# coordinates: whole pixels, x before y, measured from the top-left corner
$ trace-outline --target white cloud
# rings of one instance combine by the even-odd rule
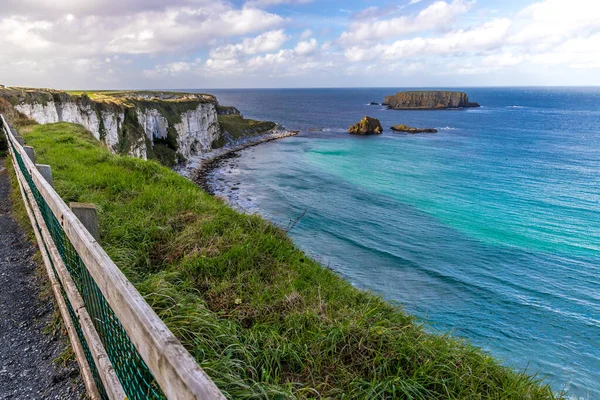
[[[403,5],[399,6],[395,5],[390,5],[392,6],[381,7],[372,6],[352,14],[351,19],[359,21],[361,20],[370,19],[380,18],[389,15],[396,14],[400,11],[406,7]]]
[[[311,2],[314,0],[250,0],[245,3],[245,7],[253,7],[264,8],[277,5],[284,4],[306,4]]]
[[[431,34],[393,41],[382,39],[376,41],[362,40],[360,29],[353,31],[353,40],[342,42],[346,46],[344,53],[349,63],[367,65],[374,62],[390,67],[396,62],[415,62],[421,65],[421,73],[440,75],[484,76],[497,71],[514,71],[539,76],[573,75],[568,69],[587,71],[600,70],[600,4],[589,0],[545,0],[527,7],[512,18],[495,18],[467,28],[457,29],[441,34]],[[424,15],[424,11],[433,9],[427,8],[411,21],[415,21]],[[411,27],[409,20],[401,29]],[[445,14],[432,11],[432,15],[437,16]]]
[[[34,17],[42,17],[56,19],[61,16],[70,14],[75,17],[80,16],[121,16],[135,14],[148,11],[158,12],[170,9],[185,7],[207,7],[214,3],[218,7],[220,2],[214,2],[210,0],[169,0],[168,2],[163,0],[145,0],[143,1],[135,0],[53,0],[2,0],[2,11],[4,15],[28,15]]]
[[[52,23],[45,21],[28,21],[27,19],[18,17],[13,17],[0,20],[0,37],[2,37],[3,47],[4,52],[18,49],[25,52],[32,51],[41,51],[51,47],[51,42],[46,39],[47,32],[52,29]]]
[[[45,75],[44,87],[57,86],[94,85],[94,81],[101,81],[108,70],[99,70],[91,76],[85,76],[85,71],[98,63],[106,65],[105,59],[120,55],[130,55],[138,59],[148,56],[156,59],[158,73],[175,72],[176,65],[169,66],[161,59],[168,58],[173,54],[181,54],[188,58],[194,58],[201,51],[217,41],[226,38],[258,33],[278,28],[285,20],[279,15],[255,8],[237,8],[225,0],[174,0],[167,2],[156,0],[139,1],[133,0],[55,0],[51,2],[43,0],[4,0],[0,26],[2,49],[0,53],[0,74],[7,83],[40,85],[40,81]],[[132,71],[134,67],[127,67],[131,72],[130,76],[123,74],[119,66],[112,65],[111,79],[121,79],[122,84],[131,84],[129,78],[138,79],[141,74]],[[30,71],[14,68],[19,63],[37,65],[42,60],[45,67],[41,72],[37,67],[29,80]],[[266,45],[264,51],[272,51],[274,47]]]
[[[500,53],[484,57],[481,63],[483,66],[495,68],[501,68],[510,67],[518,65],[523,62],[524,58],[519,54],[513,54],[510,52],[503,52]]]
[[[243,55],[250,55],[278,50],[284,43],[287,39],[287,36],[283,30],[273,30],[261,34],[254,38],[246,38],[241,43],[235,44],[230,44],[218,47],[210,52],[210,57],[216,59],[230,59],[239,57]]]
[[[300,39],[305,39],[310,37],[313,36],[313,31],[311,29],[307,29],[300,35]]]
[[[247,62],[247,66],[252,70],[263,69],[266,67],[271,67],[276,66],[290,60],[294,57],[294,52],[291,50],[281,50],[276,53],[272,53],[261,56],[257,56],[252,58]]]
[[[511,23],[509,19],[497,19],[467,30],[458,30],[436,37],[418,37],[410,39],[399,40],[389,44],[367,45],[358,45],[347,48],[346,53],[347,58],[352,61],[369,61],[378,59],[393,60],[418,56],[450,54],[462,54],[466,52],[482,51],[496,48],[502,45],[503,41],[507,34]]]
[[[23,48],[35,48],[39,57],[74,54],[81,56],[116,54],[149,54],[192,49],[202,47],[215,38],[243,35],[262,31],[280,25],[284,20],[280,16],[256,9],[234,9],[226,3],[218,1],[207,7],[196,7],[172,8],[159,11],[143,11],[132,15],[112,16],[102,16],[90,15],[78,17],[69,21],[63,16],[56,20],[36,19],[26,15],[0,18],[0,30],[3,34],[3,50],[15,54],[22,53]]]
[[[272,53],[254,57],[246,61],[244,69],[245,73],[252,75],[276,77],[294,77],[294,78],[306,76],[312,77],[321,76],[332,73],[339,70],[343,64],[343,60],[333,55],[325,56],[298,54],[295,50],[287,49],[283,49],[276,53]]]
[[[378,18],[361,20],[351,24],[348,30],[341,35],[341,41],[345,43],[354,44],[364,42],[369,42],[396,37],[429,30],[438,30],[449,27],[458,15],[466,13],[474,5],[474,1],[460,0],[453,0],[450,4],[445,1],[437,1],[421,11],[414,17],[402,16],[390,19],[383,20]]]
[[[248,81],[254,86],[286,84],[334,85],[338,82],[371,85],[398,84],[396,77],[411,75],[422,79],[409,82],[443,82],[454,74],[483,77],[478,82],[501,84],[484,74],[511,72],[505,76],[556,76],[579,77],[575,82],[585,82],[583,76],[591,77],[589,84],[600,83],[600,26],[600,2],[593,0],[540,0],[514,13],[499,12],[492,14],[474,8],[475,0],[407,0],[380,7],[366,7],[348,16],[333,10],[333,15],[316,22],[293,14],[284,18],[267,7],[306,3],[310,0],[249,0],[242,6],[229,0],[54,0],[3,0],[0,33],[2,48],[0,55],[0,75],[4,83],[40,86],[71,87],[81,86],[90,87],[187,87],[190,82],[207,86],[217,82],[227,85]],[[283,30],[284,26],[296,30],[293,34]],[[327,23],[327,30],[319,28],[321,22]],[[287,42],[293,37],[298,41],[292,44]]]
[[[593,0],[546,0],[531,5],[520,12],[515,20],[515,25],[521,29],[511,37],[511,43],[518,44],[541,44],[548,45],[568,39],[579,34],[585,35],[600,29],[600,3]]]
[[[240,67],[240,63],[237,59],[223,60],[208,59],[204,66],[204,71],[210,73],[228,74],[235,73],[239,73],[244,70]]]
[[[299,55],[307,55],[312,53],[317,49],[318,45],[316,39],[313,38],[307,41],[299,41],[294,49],[295,53]]]
[[[167,76],[174,76],[179,75],[183,73],[193,72],[197,72],[202,68],[201,59],[197,59],[192,62],[186,62],[182,61],[159,65],[155,69],[149,70],[144,70],[143,74],[148,77]]]
[[[577,38],[569,40],[555,47],[548,51],[531,56],[532,63],[539,65],[554,66],[564,64],[568,65],[574,68],[583,68],[587,69],[600,67],[600,52],[597,50],[600,49],[600,33],[584,38]]]

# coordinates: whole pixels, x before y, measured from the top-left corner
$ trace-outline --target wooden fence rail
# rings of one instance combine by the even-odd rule
[[[78,287],[65,264],[64,250],[53,235],[44,214],[49,209],[60,225],[61,233],[65,235],[90,277],[120,325],[159,387],[158,391],[168,399],[225,399],[223,395],[210,379],[109,257],[99,244],[59,196],[34,164],[31,150],[25,150],[22,141],[15,137],[4,117],[0,115],[0,130],[6,135],[20,189],[51,283],[89,394],[93,399],[125,399],[148,398],[143,395],[131,393],[130,384],[126,384],[127,378],[117,366],[126,363],[136,365],[128,360],[111,359],[104,345],[107,339],[103,330],[92,317]],[[128,371],[132,374],[138,373],[130,367]],[[40,208],[40,201],[44,203]]]

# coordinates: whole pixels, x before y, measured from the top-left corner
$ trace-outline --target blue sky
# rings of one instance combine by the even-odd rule
[[[4,0],[0,17],[0,83],[9,85],[87,89],[134,88],[309,87],[416,86],[600,85],[600,2],[596,0],[537,0],[511,1],[489,0],[345,0],[169,0]]]

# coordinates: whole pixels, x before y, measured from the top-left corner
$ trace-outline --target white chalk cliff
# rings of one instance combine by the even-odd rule
[[[168,138],[169,130],[176,135],[176,152],[186,158],[212,150],[212,143],[219,138],[221,132],[217,116],[216,101],[199,101],[195,99],[190,99],[184,111],[178,112],[178,107],[170,107],[169,100],[164,100],[161,108],[171,110],[171,119],[158,110],[146,105],[139,107],[134,104],[137,123],[145,135],[133,135],[129,132],[125,149],[121,146],[127,110],[121,106],[107,106],[100,102],[83,101],[79,96],[61,96],[60,100],[54,99],[41,102],[31,102],[25,101],[15,105],[17,110],[41,124],[60,122],[67,122],[80,124],[92,133],[96,139],[103,141],[113,152],[125,152],[136,157],[147,159],[149,154],[148,146],[154,146],[155,139],[164,140]],[[128,121],[130,131],[140,131],[131,127],[132,121]]]

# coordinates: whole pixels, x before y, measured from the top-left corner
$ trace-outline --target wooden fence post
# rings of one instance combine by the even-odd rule
[[[99,224],[97,216],[97,210],[95,204],[85,203],[79,203],[71,202],[69,206],[75,215],[81,222],[98,243],[100,243],[100,237]]]
[[[29,158],[34,164],[35,162],[35,153],[33,147],[29,146],[23,146],[25,152]]]
[[[40,164],[36,164],[36,167],[46,181],[53,187],[53,183],[51,167],[48,165]]]

